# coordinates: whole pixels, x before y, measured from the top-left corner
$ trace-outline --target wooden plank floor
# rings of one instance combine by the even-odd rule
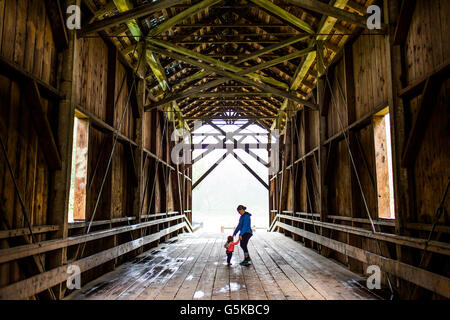
[[[115,270],[87,284],[80,290],[74,292],[65,299],[86,300],[124,299],[153,300],[267,300],[372,300],[378,298],[358,283],[362,279],[344,267],[324,257],[279,233],[258,232],[250,239],[249,250],[252,261],[250,266],[240,266],[239,262],[243,259],[243,253],[240,247],[236,247],[231,266],[227,266],[224,246],[226,234],[200,232],[192,234],[183,234],[152,250],[145,252],[131,261],[122,265]]]

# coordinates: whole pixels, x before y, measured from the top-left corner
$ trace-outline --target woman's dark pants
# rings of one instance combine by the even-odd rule
[[[247,248],[249,240],[252,236],[252,234],[250,233],[246,233],[242,235],[242,240],[240,241],[240,245],[244,252],[244,253],[246,260],[249,256],[248,252],[248,248]]]

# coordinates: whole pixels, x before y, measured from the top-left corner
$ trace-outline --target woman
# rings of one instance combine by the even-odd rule
[[[248,245],[249,240],[252,236],[251,221],[251,214],[245,211],[246,207],[242,205],[237,206],[237,210],[241,216],[239,220],[239,223],[234,232],[233,237],[240,231],[240,245],[244,252],[245,259],[239,264],[243,265],[248,265],[251,260],[249,256],[247,245]]]

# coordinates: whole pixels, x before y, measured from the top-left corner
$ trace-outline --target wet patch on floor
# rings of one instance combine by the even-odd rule
[[[217,290],[218,293],[231,292],[237,291],[242,288],[246,288],[246,286],[235,282],[230,282],[230,284],[228,284],[224,287]]]
[[[201,299],[205,295],[203,291],[196,291],[194,294],[193,299]]]

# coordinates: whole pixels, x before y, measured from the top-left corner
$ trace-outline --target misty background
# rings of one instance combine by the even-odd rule
[[[193,223],[203,223],[203,228],[210,231],[220,232],[221,226],[228,227],[236,227],[240,216],[236,209],[239,204],[245,205],[248,212],[252,214],[252,226],[259,228],[267,228],[269,224],[269,192],[231,153],[193,190]],[[228,150],[215,150],[193,165],[193,179],[194,183],[215,163],[225,154]],[[237,149],[236,154],[250,166],[264,181],[268,184],[268,168],[263,165],[243,150]],[[257,137],[246,137],[241,143],[267,143],[267,136],[259,136]],[[202,141],[202,137],[194,136],[193,143],[214,144],[218,142],[214,137],[208,137]],[[251,125],[241,132],[244,133],[264,133],[267,131],[256,125]],[[210,125],[205,125],[193,132],[197,133],[219,133]],[[253,149],[252,151],[264,160],[268,161],[268,150],[259,150]],[[220,127],[226,132],[232,132],[239,128],[235,125],[225,125]],[[194,150],[192,158],[194,159],[207,150]],[[239,140],[242,136],[235,135],[235,139]],[[232,230],[224,231],[231,234]],[[218,136],[220,140],[225,136]]]

